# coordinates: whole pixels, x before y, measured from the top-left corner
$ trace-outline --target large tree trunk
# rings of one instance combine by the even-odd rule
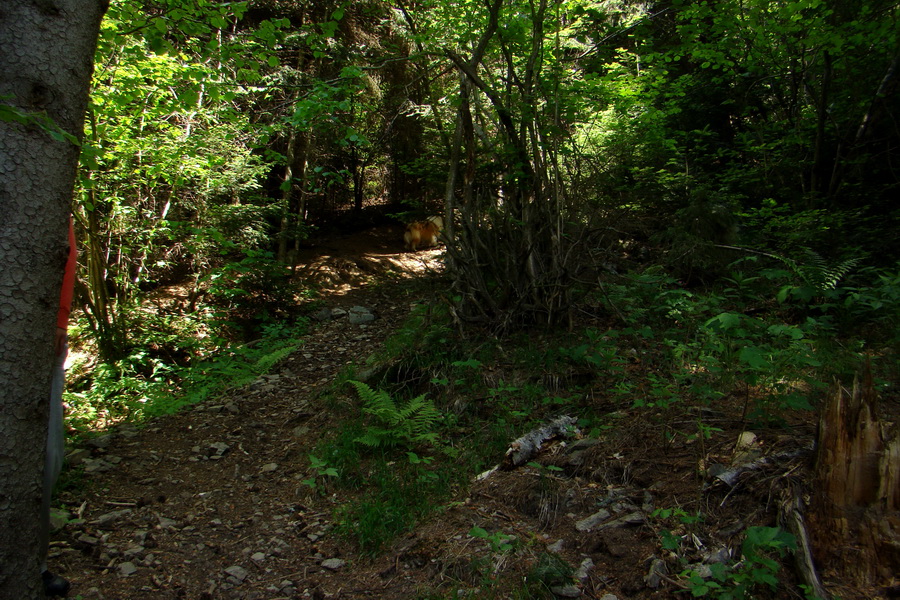
[[[849,393],[839,385],[823,411],[820,421],[816,464],[817,492],[813,499],[810,520],[816,560],[826,580],[847,582],[866,589],[890,585],[900,568],[900,437],[895,428],[879,420],[876,409],[876,392],[868,371],[861,382],[855,382]]]
[[[67,251],[67,225],[79,152],[77,144],[59,139],[62,131],[80,140],[99,25],[106,4],[100,0],[4,0],[0,8],[0,105],[6,105],[0,125],[0,388],[0,598],[33,599],[44,597],[40,579],[39,523],[42,492],[41,480],[46,443],[54,330]]]

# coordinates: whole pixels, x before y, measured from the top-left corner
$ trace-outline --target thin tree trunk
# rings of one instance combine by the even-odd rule
[[[445,229],[444,238],[451,243],[455,238],[456,232],[454,219],[457,208],[456,195],[456,183],[461,157],[461,149],[463,138],[462,114],[458,111],[450,153],[450,158],[448,168],[448,176],[446,184],[444,197],[445,205]],[[461,75],[461,86],[465,85],[465,77]],[[459,111],[463,111],[461,106]]]
[[[41,519],[42,475],[47,433],[54,331],[68,246],[66,229],[80,148],[72,142],[55,139],[47,133],[58,128],[77,139],[81,137],[99,25],[105,6],[101,1],[71,0],[26,1],[4,0],[0,22],[0,100],[24,116],[26,123],[0,122],[0,321],[0,481],[0,598],[23,600],[43,598],[40,574],[41,551],[38,532]]]
[[[292,126],[288,141],[286,155],[286,164],[284,174],[282,193],[282,201],[284,212],[281,219],[279,237],[277,259],[282,263],[287,262],[288,253],[289,239],[294,228],[293,223],[295,212],[292,205],[293,191],[293,167],[297,135],[296,129]]]
[[[359,150],[355,143],[351,150],[351,156],[350,160],[353,185],[353,212],[360,213],[363,207],[364,195],[365,173],[365,163],[359,157]]]
[[[298,188],[296,198],[296,211],[295,215],[297,226],[294,235],[294,257],[299,249],[301,240],[301,233],[300,228],[306,221],[306,181],[305,183],[307,165],[312,146],[312,137],[310,132],[303,132],[299,133],[299,139],[295,153],[295,169],[294,178],[298,183]],[[293,262],[291,266],[296,266]]]
[[[828,113],[831,83],[833,74],[833,67],[831,55],[825,50],[824,55],[824,69],[820,94],[817,103],[817,116],[816,133],[813,148],[813,162],[810,180],[810,191],[813,195],[821,193],[826,186],[823,182],[825,169],[825,162],[826,125],[828,118]]]

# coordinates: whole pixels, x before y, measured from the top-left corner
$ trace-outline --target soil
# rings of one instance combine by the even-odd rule
[[[724,412],[703,416],[722,430],[705,442],[694,437],[696,416],[666,417],[672,428],[683,427],[685,435],[665,436],[657,413],[610,405],[618,424],[601,436],[574,435],[546,440],[526,465],[503,467],[458,489],[452,500],[374,557],[360,554],[351,542],[333,532],[335,511],[354,493],[334,486],[319,494],[302,481],[310,477],[309,450],[342,423],[334,410],[333,380],[348,365],[362,365],[408,315],[424,280],[441,271],[441,249],[403,252],[400,228],[384,227],[321,242],[297,255],[297,278],[316,283],[327,308],[367,307],[377,319],[361,326],[339,317],[315,325],[302,347],[250,385],[139,427],[122,425],[71,450],[70,464],[84,470],[80,484],[63,492],[58,501],[72,518],[53,535],[50,567],[73,583],[72,595],[87,599],[303,599],[525,598],[541,568],[560,559],[577,572],[573,584],[553,587],[555,596],[611,599],[689,597],[679,573],[687,563],[715,562],[715,556],[736,556],[748,525],[774,525],[779,498],[773,495],[787,480],[800,484],[808,474],[813,427],[799,420],[788,429],[755,429],[756,439],[739,448],[740,419]],[[701,475],[712,463],[727,466],[765,456],[775,457],[763,467],[744,474],[735,488]],[[778,592],[755,597],[800,597],[788,562]],[[663,529],[684,538],[679,556],[660,546]],[[656,508],[704,515],[700,524],[652,513]],[[487,539],[469,534],[474,527],[511,537]],[[846,598],[864,596],[830,582]],[[597,403],[610,402],[597,390]]]

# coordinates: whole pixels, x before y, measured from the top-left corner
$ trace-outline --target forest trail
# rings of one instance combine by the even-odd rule
[[[402,227],[386,227],[331,239],[299,253],[297,277],[316,283],[326,308],[347,308],[361,304],[377,316],[374,322],[354,326],[346,317],[314,325],[301,348],[250,385],[140,427],[121,426],[89,442],[72,457],[86,467],[82,483],[59,498],[75,521],[53,535],[50,565],[73,582],[73,594],[87,599],[180,598],[302,598],[345,578],[347,573],[333,574],[319,566],[325,550],[332,559],[344,553],[320,547],[329,527],[331,502],[309,504],[310,489],[300,481],[308,477],[309,451],[329,427],[330,415],[321,397],[345,365],[362,364],[408,314],[412,303],[419,299],[406,296],[389,278],[421,277],[440,268],[438,249],[407,253],[402,250]]]
[[[362,366],[409,314],[422,280],[440,268],[440,249],[403,253],[401,229],[394,227],[334,238],[301,252],[297,275],[315,279],[326,308],[368,307],[377,317],[373,322],[357,326],[344,317],[315,324],[301,348],[251,384],[140,427],[123,426],[89,442],[76,452],[86,468],[81,482],[61,493],[60,501],[74,518],[53,536],[50,566],[73,583],[73,595],[88,600],[173,599],[208,600],[381,599],[512,598],[536,577],[567,570],[576,577],[554,586],[552,596],[611,600],[665,598],[685,593],[660,556],[660,528],[670,527],[684,535],[684,526],[655,516],[655,509],[680,509],[685,517],[702,511],[703,521],[689,527],[696,544],[690,558],[698,563],[711,555],[731,557],[746,527],[773,519],[770,482],[776,473],[799,478],[813,429],[798,426],[789,437],[781,431],[757,432],[758,440],[740,451],[747,457],[796,450],[790,463],[769,462],[735,489],[703,483],[697,476],[699,449],[690,417],[670,421],[685,430],[667,440],[659,434],[658,415],[617,405],[598,388],[592,401],[612,415],[617,425],[599,437],[549,441],[530,464],[493,473],[457,490],[450,502],[373,558],[360,553],[352,542],[334,532],[337,511],[358,493],[347,486],[327,486],[322,494],[303,482],[315,475],[309,458],[317,443],[342,426],[339,414],[356,399],[332,394],[335,377],[348,365]],[[735,457],[740,423],[724,411],[712,416],[723,431],[702,448],[705,457],[728,465]],[[475,526],[488,537],[472,536]]]

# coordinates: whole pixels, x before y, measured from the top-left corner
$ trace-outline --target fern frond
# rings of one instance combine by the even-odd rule
[[[409,417],[413,430],[418,432],[423,431],[427,431],[433,429],[442,416],[440,412],[434,407],[433,403],[424,399],[424,395],[414,400],[421,400],[417,405],[414,412]]]
[[[358,394],[364,405],[364,412],[384,418],[385,416],[396,415],[398,411],[395,403],[388,393],[383,390],[375,390],[363,382],[352,380],[349,382],[356,387]]]
[[[431,403],[425,400],[424,394],[411,399],[400,409],[399,414],[404,420],[412,417],[423,409],[426,405],[430,405]]]
[[[356,439],[358,443],[371,447],[392,447],[400,444],[407,445],[437,442],[437,433],[432,431],[443,415],[424,394],[411,399],[400,407],[384,390],[374,390],[363,382],[351,381],[364,404],[363,411],[378,420],[382,426],[368,426],[364,434]]]
[[[779,257],[787,265],[808,285],[820,292],[833,289],[860,261],[859,257],[847,259],[836,265],[829,265],[821,255],[809,248],[805,248],[806,260],[803,264],[786,257]]]
[[[397,443],[392,430],[371,426],[360,436],[353,441],[372,448],[389,447],[394,447]]]

